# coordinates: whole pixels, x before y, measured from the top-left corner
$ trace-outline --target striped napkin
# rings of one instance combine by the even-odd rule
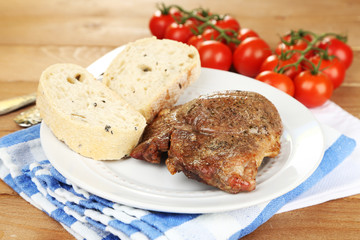
[[[93,195],[73,184],[56,170],[47,159],[42,149],[39,136],[40,126],[39,125],[10,134],[0,139],[0,177],[21,196],[33,205],[46,213],[60,223],[70,233],[77,239],[99,240],[122,239],[170,239],[174,240],[181,239],[238,239],[250,233],[287,205],[300,200],[301,196],[311,191],[312,187],[320,182],[346,158],[351,154],[355,147],[355,140],[346,136],[331,128],[323,125],[327,148],[321,163],[315,172],[304,182],[293,190],[273,200],[254,206],[226,212],[207,214],[184,214],[155,212],[142,209],[138,209],[109,201],[98,196]],[[293,209],[307,205],[297,204]]]

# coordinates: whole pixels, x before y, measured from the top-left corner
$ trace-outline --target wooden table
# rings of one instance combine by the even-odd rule
[[[148,21],[155,9],[155,1],[140,0],[132,1],[86,0],[71,1],[67,0],[17,0],[7,1],[0,1],[0,100],[35,91],[40,74],[50,64],[61,62],[71,62],[86,66],[107,52],[130,41],[149,36]],[[308,1],[265,0],[247,1],[233,0],[225,1],[209,0],[205,1],[195,0],[183,0],[180,4],[187,9],[203,6],[217,13],[228,13],[237,18],[242,26],[254,29],[274,48],[278,41],[278,37],[289,30],[303,28],[319,33],[332,32],[347,34],[349,38],[349,43],[355,52],[353,64],[348,71],[344,84],[335,91],[331,99],[356,117],[360,116],[360,0]],[[244,239],[360,239],[360,194],[306,208],[276,215]],[[3,182],[0,180],[0,239],[74,239],[61,225],[45,214],[28,203]],[[20,129],[12,120],[21,110],[0,117],[0,137]]]

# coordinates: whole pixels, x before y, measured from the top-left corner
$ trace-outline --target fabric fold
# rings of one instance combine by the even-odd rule
[[[343,135],[336,135],[336,139],[327,149],[320,165],[310,177],[298,187],[286,194],[273,200],[254,206],[227,212],[208,214],[185,214],[156,212],[134,208],[113,202],[91,194],[75,185],[61,175],[51,164],[47,159],[40,146],[39,125],[13,133],[0,139],[0,177],[26,200],[59,222],[77,239],[195,239],[237,239],[250,233],[270,218],[283,206],[310,188],[343,161],[353,150],[356,141]]]

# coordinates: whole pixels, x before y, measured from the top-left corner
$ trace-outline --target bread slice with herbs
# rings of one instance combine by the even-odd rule
[[[47,68],[41,75],[38,88],[37,103],[37,107],[43,120],[49,127],[57,138],[69,146],[70,149],[86,157],[92,158],[96,160],[111,160],[120,159],[128,155],[138,142],[146,125],[146,121],[144,117],[117,94],[106,86],[100,81],[96,80],[85,68],[74,64],[56,64]]]
[[[201,69],[199,54],[197,50],[192,46],[175,41],[166,39],[161,40],[154,38],[144,38],[128,44],[113,60],[105,72],[103,77],[103,81],[107,86],[115,91],[144,116],[149,123],[161,109],[170,107],[175,104],[179,97],[187,87],[199,77]]]

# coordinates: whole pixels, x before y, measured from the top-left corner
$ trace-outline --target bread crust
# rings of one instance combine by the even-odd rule
[[[142,115],[135,110],[115,93],[99,82],[89,73],[82,67],[72,64],[55,64],[46,69],[41,76],[38,88],[37,99],[37,107],[43,120],[49,127],[57,138],[62,141],[74,151],[84,156],[97,160],[114,160],[126,157],[137,144],[146,125],[145,120]],[[132,127],[124,124],[124,128],[119,127],[121,121],[127,121],[126,116],[125,118],[109,119],[102,114],[96,114],[96,111],[89,113],[94,116],[85,116],[86,119],[72,115],[60,108],[58,104],[62,101],[66,104],[70,103],[67,98],[72,97],[64,93],[64,99],[58,99],[54,96],[56,94],[50,84],[60,84],[69,85],[65,76],[67,75],[73,75],[74,71],[82,75],[83,81],[82,85],[89,84],[107,94],[106,101],[113,101],[114,106],[121,105],[120,108],[130,115],[135,116],[138,122],[133,123],[129,123]],[[75,107],[73,110],[82,110]],[[104,124],[97,123],[98,120]],[[69,72],[64,74],[64,70]],[[63,71],[61,74],[57,71]]]
[[[149,124],[161,109],[173,106],[187,87],[193,82],[199,78],[201,69],[200,58],[197,50],[193,47],[176,41],[165,39],[161,40],[154,38],[144,38],[128,44],[124,50],[115,57],[107,69],[104,74],[103,81],[107,86],[115,91],[144,116]],[[143,66],[143,71],[136,71]],[[142,88],[148,89],[142,92]]]

